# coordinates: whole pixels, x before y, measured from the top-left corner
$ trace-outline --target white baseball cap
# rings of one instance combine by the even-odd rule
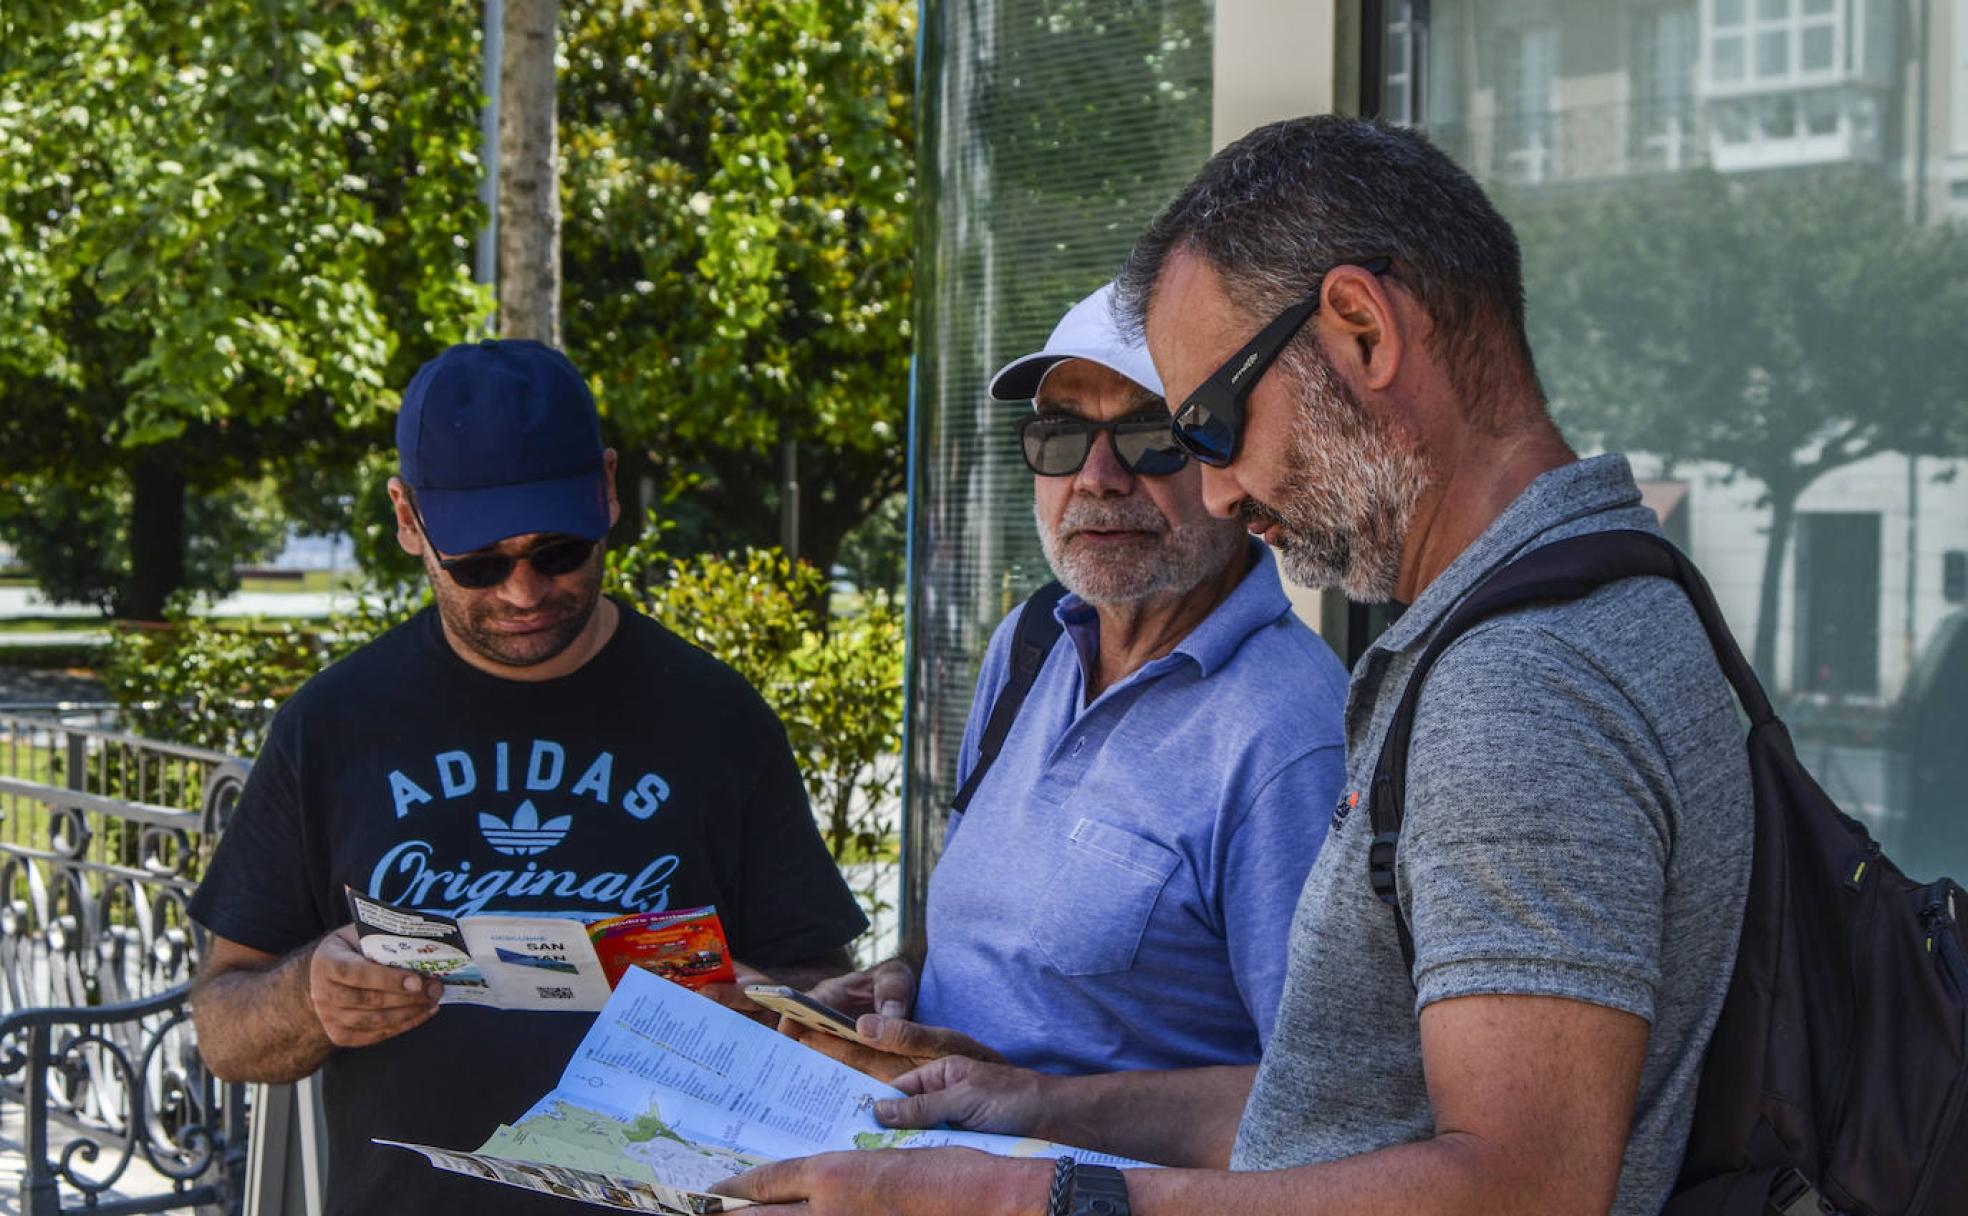
[[[1074,306],[1055,327],[1042,350],[1011,361],[997,372],[987,388],[991,398],[1002,401],[1026,401],[1034,399],[1046,375],[1060,362],[1080,358],[1103,366],[1161,397],[1164,389],[1143,341],[1126,337],[1113,313],[1115,286],[1110,281]]]

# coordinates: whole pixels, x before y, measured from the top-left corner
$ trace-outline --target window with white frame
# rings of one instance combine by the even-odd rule
[[[1497,86],[1496,159],[1498,173],[1509,179],[1529,184],[1550,181],[1559,173],[1553,88],[1558,69],[1559,31],[1557,25],[1533,25],[1502,32]]]
[[[1708,82],[1712,90],[1724,92],[1793,87],[1837,79],[1846,60],[1845,39],[1847,10],[1852,0],[1706,0]]]
[[[1968,156],[1968,0],[1954,0],[1952,17],[1953,39],[1952,68],[1950,86],[1952,100],[1951,115],[1951,149],[1958,156]]]
[[[1695,75],[1699,38],[1696,6],[1690,2],[1636,13],[1630,26],[1632,86],[1631,151],[1638,167],[1651,170],[1673,170],[1687,166],[1694,151]]]
[[[1386,79],[1384,92],[1383,117],[1388,122],[1399,125],[1411,125],[1416,119],[1414,112],[1414,92],[1416,60],[1411,0],[1397,0],[1390,5],[1385,46]]]

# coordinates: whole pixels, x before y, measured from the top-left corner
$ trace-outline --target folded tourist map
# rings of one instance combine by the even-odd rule
[[[515,915],[472,915],[456,919],[378,901],[349,888],[346,892],[365,957],[380,963],[408,968],[439,978],[445,986],[441,1002],[507,1009],[600,1010],[626,970],[648,969],[691,988],[735,978],[723,930],[714,908],[638,913],[594,922]]]
[[[438,1169],[629,1211],[701,1214],[738,1210],[748,1203],[705,1193],[712,1184],[763,1162],[830,1151],[900,1147],[962,1146],[1006,1156],[1071,1156],[1088,1163],[1135,1167],[1138,1162],[1037,1140],[945,1129],[888,1129],[874,1120],[873,1102],[900,1092],[677,984],[632,967],[598,1015],[552,1092],[474,1151],[381,1141],[421,1153]]]

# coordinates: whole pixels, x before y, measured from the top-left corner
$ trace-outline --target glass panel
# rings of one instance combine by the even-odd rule
[[[1714,38],[1712,46],[1712,68],[1715,82],[1719,84],[1730,84],[1740,82],[1744,74],[1744,39],[1740,34]]]
[[[1738,26],[1743,23],[1745,16],[1742,0],[1715,0],[1715,22],[1718,27],[1729,26]]]
[[[1860,7],[1869,57],[1899,73],[1871,83],[1790,87],[1799,71],[1835,71],[1844,6],[1818,0],[1748,7],[1786,19],[1744,33],[1741,4],[1556,5],[1552,46],[1613,47],[1618,58],[1552,59],[1539,120],[1550,137],[1541,178],[1494,150],[1521,145],[1530,48],[1492,42],[1490,55],[1453,51],[1458,71],[1419,61],[1432,111],[1464,117],[1429,132],[1489,184],[1523,241],[1532,343],[1554,417],[1580,451],[1627,451],[1664,525],[1706,570],[1731,625],[1787,719],[1802,759],[1843,808],[1864,820],[1896,862],[1916,878],[1968,873],[1968,533],[1968,347],[1947,301],[1968,281],[1968,207],[1951,211],[1943,184],[1929,180],[1925,213],[1908,208],[1908,184],[1925,182],[1916,140],[1892,140],[1884,116],[1917,110],[1915,65],[1952,61],[1905,42],[1910,32],[1877,3]],[[1479,29],[1494,7],[1475,0],[1433,0],[1430,31]],[[1968,148],[1968,108],[1932,113],[1927,147]],[[1666,12],[1713,13],[1700,38],[1710,70],[1691,71],[1697,41],[1673,36]],[[1968,80],[1968,37],[1937,21],[1962,65],[1949,76]],[[1613,112],[1630,136],[1610,155],[1603,135]],[[1888,297],[1853,291],[1853,283],[1892,284]],[[1932,6],[1968,21],[1968,0]],[[1751,69],[1762,87],[1746,98],[1739,88]],[[1660,120],[1678,107],[1685,126]]]
[[[1823,72],[1833,69],[1834,29],[1829,26],[1820,25],[1807,27],[1802,31],[1800,56],[1802,70],[1809,72]]]
[[[1757,75],[1762,78],[1779,78],[1789,75],[1789,30],[1760,32],[1757,39]]]
[[[1950,23],[1953,27],[1951,65],[1946,71],[1949,80],[1952,99],[1947,122],[1951,130],[1951,147],[1960,164],[1968,165],[1968,0],[1954,0],[1950,15]],[[1968,197],[1968,177],[1957,177],[1951,187],[1957,200]]]
[[[1759,21],[1767,22],[1788,20],[1791,12],[1791,0],[1758,0],[1757,11]]]
[[[1836,93],[1818,91],[1806,95],[1804,106],[1804,119],[1807,130],[1814,135],[1825,135],[1834,133],[1838,129],[1841,110]]]
[[[1141,228],[1209,154],[1213,9],[1208,0],[931,0],[923,6],[919,139],[921,240],[916,283],[917,348],[912,426],[908,801],[910,880],[920,882],[937,854],[974,679],[992,630],[1010,608],[1049,576],[1032,523],[1032,483],[1011,430],[1019,408],[986,402],[985,381],[1006,360],[1039,348],[1065,310],[1113,275]]]
[[[1779,141],[1795,136],[1797,123],[1795,101],[1791,96],[1759,99],[1759,108],[1761,132],[1768,140]]]

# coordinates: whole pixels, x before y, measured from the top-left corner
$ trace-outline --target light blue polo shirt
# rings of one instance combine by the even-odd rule
[[[968,812],[953,820],[927,894],[928,953],[913,1017],[964,1031],[1023,1066],[1069,1074],[1256,1062],[1270,1036],[1284,974],[1292,912],[1343,785],[1344,669],[1327,645],[1292,614],[1269,549],[1254,540],[1246,578],[1174,649],[1083,705],[1086,667],[1098,653],[1098,619],[1093,609],[1069,593],[1055,609],[1065,627]],[[960,784],[975,763],[985,720],[1006,677],[1016,612],[992,637],[973,701],[959,763]]]

